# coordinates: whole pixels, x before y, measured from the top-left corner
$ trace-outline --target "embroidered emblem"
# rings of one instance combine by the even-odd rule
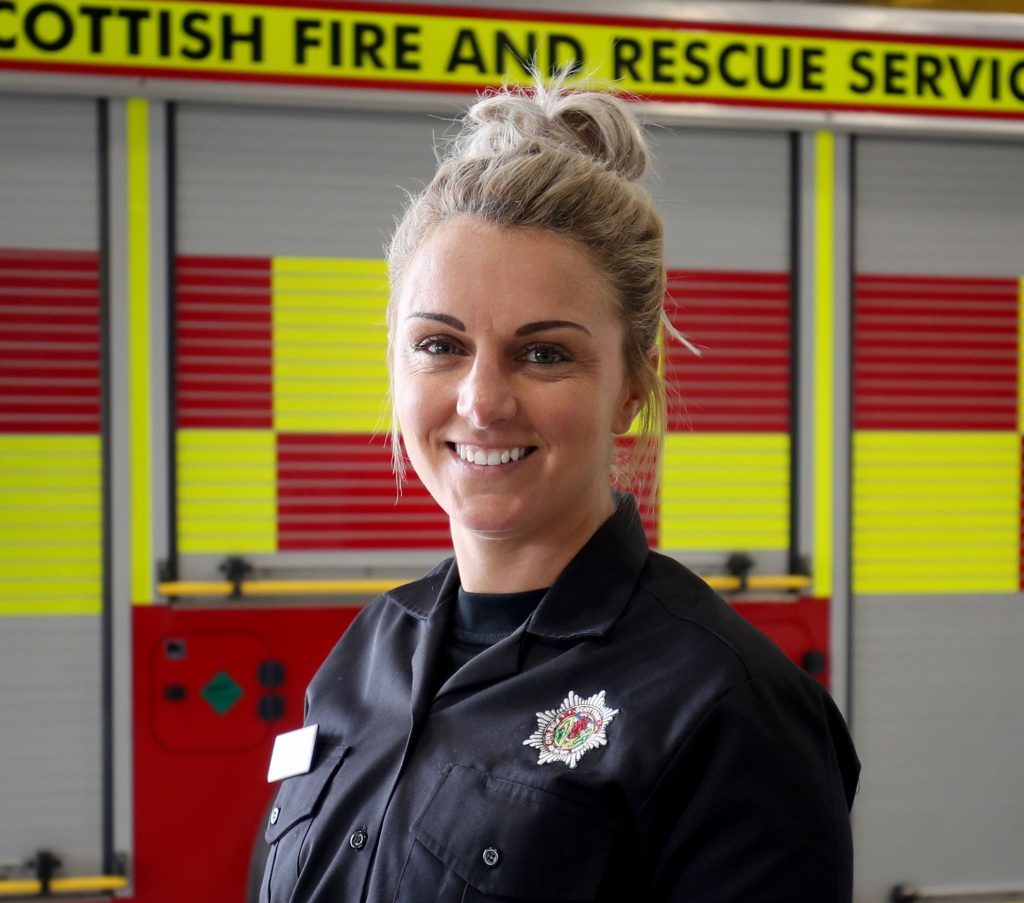
[[[605,706],[605,690],[584,699],[571,690],[558,709],[536,713],[538,721],[537,730],[522,744],[539,750],[538,765],[559,761],[574,769],[585,752],[607,744],[606,729],[619,710]]]

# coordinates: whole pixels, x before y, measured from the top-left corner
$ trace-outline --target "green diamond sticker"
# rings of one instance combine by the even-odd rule
[[[225,671],[219,671],[202,689],[199,694],[218,714],[223,716],[244,694],[242,687]]]

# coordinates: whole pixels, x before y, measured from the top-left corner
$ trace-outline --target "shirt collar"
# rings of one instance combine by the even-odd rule
[[[626,606],[646,562],[649,549],[637,507],[632,495],[616,492],[616,510],[568,564],[543,599],[527,625],[527,629],[532,635],[554,639],[569,639],[607,634]],[[455,597],[459,584],[458,568],[454,559],[447,559],[420,580],[391,590],[386,596],[419,619],[426,619]]]

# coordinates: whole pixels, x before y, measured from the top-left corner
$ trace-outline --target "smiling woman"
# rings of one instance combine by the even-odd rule
[[[525,591],[550,585],[575,553],[615,510],[608,484],[614,435],[626,432],[641,405],[638,387],[626,375],[623,357],[623,327],[601,275],[580,246],[536,228],[508,229],[465,215],[443,225],[419,248],[398,289],[393,358],[394,401],[406,450],[418,475],[450,518],[463,589],[473,592]]]
[[[650,461],[660,441],[665,399],[657,373],[665,284],[661,222],[641,181],[649,158],[642,133],[626,104],[608,95],[537,89],[533,95],[501,92],[477,102],[432,183],[408,206],[389,249],[392,294],[388,314],[397,471],[408,461],[449,517],[455,555],[421,580],[393,590],[364,609],[309,685],[305,739],[316,734],[315,749],[283,783],[270,818],[262,902],[540,900],[842,903],[852,896],[849,808],[860,768],[845,725],[825,691],[680,564],[649,549],[633,498],[613,489],[615,439],[639,419],[638,467]]]

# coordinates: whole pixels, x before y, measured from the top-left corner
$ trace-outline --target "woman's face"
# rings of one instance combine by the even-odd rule
[[[612,512],[608,469],[613,434],[625,432],[641,403],[624,374],[622,328],[603,275],[573,241],[543,230],[505,229],[472,217],[461,217],[440,226],[408,263],[396,300],[393,354],[393,397],[406,449],[417,474],[449,517],[457,543],[458,533],[557,542],[560,536],[590,535]]]

